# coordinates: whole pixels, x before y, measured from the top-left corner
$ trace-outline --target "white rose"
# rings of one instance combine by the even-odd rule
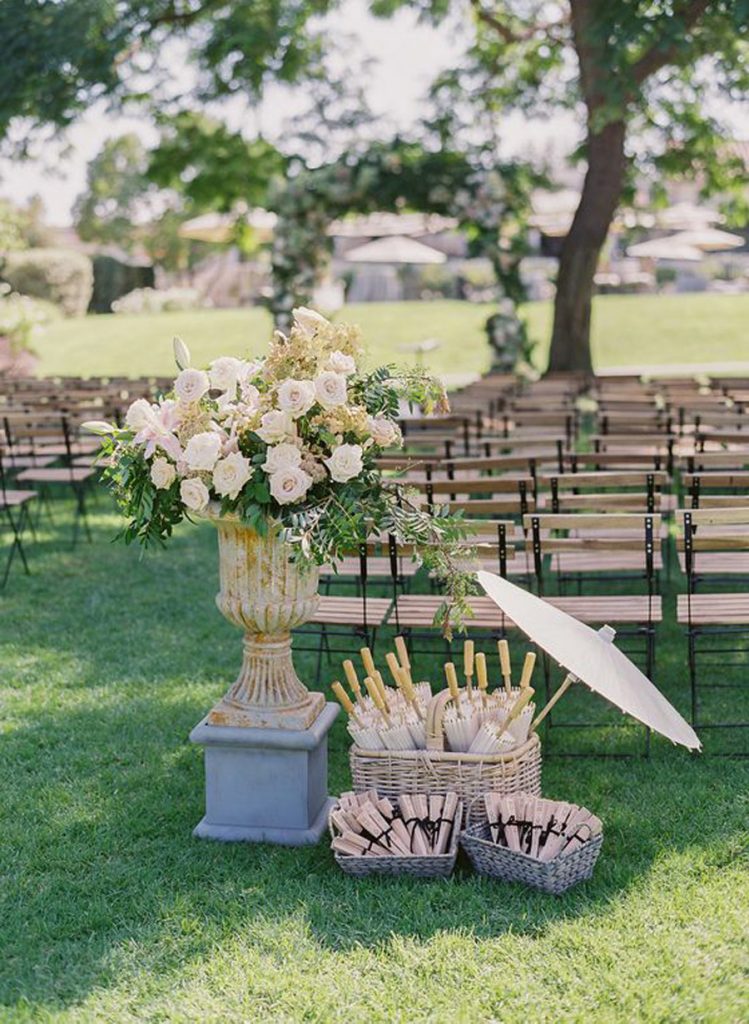
[[[271,475],[269,479],[271,496],[280,504],[290,504],[295,503],[302,499],[313,482],[312,477],[298,467],[287,467]]]
[[[261,419],[261,425],[256,432],[266,444],[275,444],[295,436],[295,425],[293,419],[289,413],[282,410],[271,410],[263,415]]]
[[[317,399],[322,406],[327,409],[346,404],[347,397],[346,376],[332,371],[325,371],[318,375],[314,382]]]
[[[374,442],[381,447],[388,447],[396,443],[400,436],[400,432],[394,423],[384,416],[368,417],[367,426]]]
[[[219,456],[222,442],[222,437],[218,432],[206,431],[194,435],[187,443],[184,454],[186,462],[191,470],[198,470],[212,471]]]
[[[234,452],[216,463],[213,473],[213,486],[218,495],[236,498],[246,482],[250,480],[254,472],[248,459],[244,457],[238,452]]]
[[[126,416],[126,422],[127,426],[136,431],[140,431],[153,421],[154,415],[152,406],[145,398],[140,398],[133,402],[128,409]]]
[[[324,460],[334,481],[344,483],[357,476],[362,472],[363,466],[362,456],[363,452],[361,445],[349,444],[342,444],[335,448],[329,458]]]
[[[201,479],[195,477],[182,480],[180,487],[180,495],[182,503],[189,509],[196,512],[202,511],[207,507],[210,497],[208,489]]]
[[[306,307],[297,307],[292,310],[292,316],[295,324],[307,337],[311,337],[322,327],[329,325],[329,321],[320,314],[313,310]]]
[[[210,388],[210,381],[208,375],[203,371],[195,369],[183,369],[175,380],[174,389],[177,396],[182,402],[189,403],[199,401]]]
[[[247,415],[257,411],[260,401],[260,393],[254,385],[246,383],[241,386],[241,399],[240,404],[243,412]]]
[[[299,468],[302,457],[301,451],[295,445],[288,443],[282,443],[268,449],[266,453],[266,459],[262,467],[268,475],[290,468]]]
[[[151,467],[150,474],[151,481],[157,489],[168,489],[174,481],[176,476],[176,471],[174,466],[166,459],[162,457],[158,457],[153,460]]]
[[[212,361],[209,368],[209,375],[210,383],[212,387],[221,391],[227,391],[236,387],[242,366],[242,361],[236,358],[229,356],[223,356]]]
[[[237,377],[240,386],[244,387],[253,378],[257,376],[262,369],[262,360],[250,361],[240,361]]]
[[[280,409],[291,414],[296,419],[303,415],[309,410],[316,400],[315,385],[310,381],[289,379],[283,382],[279,387],[277,392],[278,402]]]
[[[327,361],[327,368],[333,371],[347,376],[356,372],[356,363],[353,357],[337,350],[330,354]]]

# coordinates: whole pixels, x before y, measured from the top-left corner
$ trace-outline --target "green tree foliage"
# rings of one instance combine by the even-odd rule
[[[130,254],[139,242],[137,226],[147,215],[147,203],[149,192],[153,190],[145,174],[148,163],[148,155],[140,139],[135,134],[127,134],[106,141],[98,154],[92,159],[87,168],[86,191],[77,198],[73,210],[74,223],[82,240],[116,245]]]
[[[0,5],[0,29],[4,58],[0,66],[0,140],[6,135],[13,118],[25,118],[31,127],[51,124],[62,128],[71,123],[99,97],[146,99],[151,87],[144,85],[143,72],[162,73],[161,57],[164,46],[173,40],[182,43],[198,73],[197,97],[204,102],[240,92],[257,97],[268,79],[293,83],[318,63],[323,47],[320,35],[308,28],[309,18],[333,8],[335,0],[267,0],[239,3],[229,0],[38,0],[4,0]],[[25,130],[20,146],[25,147],[33,136]]]
[[[560,109],[578,110],[586,130],[580,154],[588,164],[580,204],[563,248],[558,277],[550,365],[554,369],[590,370],[590,317],[593,282],[599,255],[615,212],[635,173],[686,175],[700,182],[704,192],[729,193],[745,186],[747,173],[726,143],[725,132],[712,112],[717,97],[741,97],[749,87],[749,2],[745,0],[655,0],[628,2],[621,0],[468,0],[374,0],[372,10],[386,17],[399,7],[410,6],[436,22],[470,8],[475,28],[467,59],[435,82],[433,91],[436,107],[435,127],[454,140],[481,131],[488,137],[501,133],[501,115],[512,108],[536,116],[552,116]]]
[[[159,144],[151,155],[147,168],[147,178],[162,188],[171,189],[185,197],[196,211],[215,209],[228,212],[239,202],[262,206],[267,199],[268,183],[274,175],[285,173],[286,160],[273,145],[261,137],[247,141],[240,133],[229,130],[224,124],[200,114],[183,111],[170,117],[162,116],[157,119],[162,132]]]
[[[463,148],[462,138],[482,136],[488,145],[501,135],[501,114],[510,109],[551,116],[562,107],[579,111],[586,130],[581,151],[587,162],[585,188],[560,259],[550,366],[556,369],[590,369],[590,315],[594,273],[610,223],[634,172],[650,168],[697,176],[705,191],[731,191],[745,176],[722,135],[711,101],[720,93],[736,98],[748,89],[749,0],[370,0],[370,9],[383,17],[409,6],[436,23],[450,17],[469,27],[469,49],[457,68],[435,81],[433,128],[451,151]],[[256,98],[270,79],[288,83],[318,79],[327,41],[315,27],[315,17],[335,9],[338,0],[265,0],[252,4],[225,0],[5,0],[0,6],[0,30],[5,58],[0,69],[0,140],[15,118],[25,118],[24,126],[67,125],[97,97],[138,99],[157,106],[175,97],[164,90],[163,47],[177,44],[197,72],[184,107],[241,94]],[[220,159],[233,164],[240,150],[219,129],[212,134],[219,158],[211,170],[210,147],[202,152],[194,186],[187,175],[195,158],[182,148],[188,139],[196,148],[206,139],[198,117],[183,114],[177,135],[151,170],[162,181],[180,176],[184,187],[222,196],[221,203],[231,203]],[[260,139],[253,157],[262,174],[274,160]],[[20,137],[24,146],[34,133],[25,130]],[[247,193],[257,184],[250,172]]]

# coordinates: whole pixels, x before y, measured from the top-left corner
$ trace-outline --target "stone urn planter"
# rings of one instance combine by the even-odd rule
[[[291,653],[291,630],[313,618],[319,602],[318,590],[319,574],[317,567],[299,566],[290,559],[290,546],[283,542],[281,528],[273,528],[263,537],[236,517],[223,517],[211,512],[208,516],[217,528],[219,547],[220,589],[216,599],[217,607],[229,621],[245,630],[243,663],[237,680],[208,716],[209,724],[284,729],[307,729],[321,713],[325,703],[323,694],[309,692],[296,674]]]
[[[277,528],[262,536],[235,516],[222,517],[213,506],[204,516],[214,524],[218,535],[220,588],[216,600],[219,609],[230,622],[245,630],[243,662],[238,677],[225,695],[190,733],[190,740],[205,749],[206,814],[194,830],[195,836],[226,841],[257,841],[296,845],[318,842],[325,830],[331,802],[327,792],[327,735],[338,713],[338,705],[326,702],[323,693],[309,692],[294,670],[291,648],[291,630],[313,618],[319,602],[317,567],[303,568],[292,561],[290,546],[284,543],[281,530]]]

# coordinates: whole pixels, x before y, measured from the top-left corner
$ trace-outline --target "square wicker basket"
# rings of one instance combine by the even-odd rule
[[[543,861],[492,842],[489,822],[485,818],[467,826],[461,833],[460,842],[477,873],[503,881],[519,882],[550,894],[559,895],[578,883],[591,877],[603,842],[603,835],[599,834],[588,840],[577,850],[565,857],[557,857],[550,861]]]
[[[343,872],[356,877],[379,876],[401,876],[430,879],[449,877],[453,872],[458,854],[460,830],[464,806],[459,802],[457,809],[448,848],[444,854],[428,856],[352,856],[340,854],[334,851],[334,859]],[[332,821],[332,813],[340,806],[337,802],[332,809],[329,824],[331,836],[335,837],[338,833]]]

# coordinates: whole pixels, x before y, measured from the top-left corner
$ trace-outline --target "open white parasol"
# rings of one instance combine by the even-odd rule
[[[532,594],[492,573],[478,571],[477,578],[487,594],[519,629],[568,671],[568,676],[537,721],[542,717],[573,682],[579,681],[640,722],[671,740],[690,749],[701,749],[701,743],[693,729],[650,681],[613,643],[615,631],[606,625],[598,632]]]

